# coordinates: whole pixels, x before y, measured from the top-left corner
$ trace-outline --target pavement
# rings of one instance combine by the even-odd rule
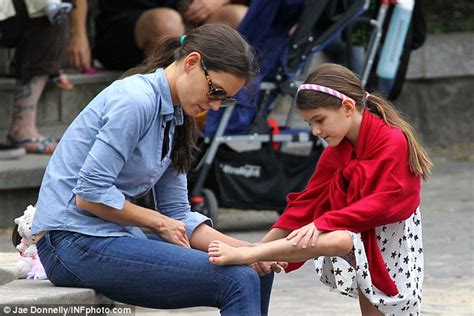
[[[474,315],[474,257],[473,241],[474,197],[474,145],[465,145],[434,149],[430,151],[435,164],[431,180],[422,184],[422,213],[425,260],[425,275],[422,308],[422,315]],[[328,291],[318,280],[314,271],[312,262],[307,262],[302,268],[289,274],[281,273],[276,275],[270,305],[270,315],[280,316],[297,315],[360,315],[357,301]],[[279,215],[273,211],[262,211],[223,209],[220,213],[220,224],[219,229],[232,236],[250,241],[256,241],[264,235],[266,231]],[[219,315],[218,310],[213,308],[196,308],[169,310],[158,310],[135,307],[133,315],[161,316],[194,315]],[[11,230],[0,231],[0,267],[8,269],[12,267],[18,255],[11,244],[10,237]],[[16,291],[7,295],[18,296],[23,294],[21,287]],[[38,281],[24,281],[32,284]],[[0,305],[5,297],[0,297]],[[23,283],[24,287],[28,287],[28,283]],[[37,303],[46,302],[37,299]]]

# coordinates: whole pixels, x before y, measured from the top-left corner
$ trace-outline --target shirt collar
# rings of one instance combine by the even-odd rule
[[[159,114],[163,116],[165,121],[169,120],[174,119],[176,125],[182,125],[184,122],[184,115],[181,106],[173,106],[170,87],[163,68],[158,68],[155,73],[155,76],[157,84],[158,96],[161,100],[161,105]],[[156,101],[160,102],[160,100]]]

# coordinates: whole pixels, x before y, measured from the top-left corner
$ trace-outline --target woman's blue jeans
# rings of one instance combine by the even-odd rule
[[[91,288],[114,300],[128,304],[152,308],[168,309],[198,306],[208,306],[220,308],[222,315],[267,315],[268,307],[273,279],[273,274],[260,278],[254,270],[246,266],[216,266],[209,263],[207,253],[200,251],[186,248],[158,240],[123,237],[96,237],[65,231],[50,231],[37,244],[39,256],[51,282],[58,286],[82,287]]]

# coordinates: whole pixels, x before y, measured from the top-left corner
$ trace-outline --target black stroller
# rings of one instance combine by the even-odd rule
[[[370,0],[288,0],[260,1],[252,1],[248,14],[238,29],[255,48],[260,59],[261,74],[256,83],[260,88],[257,96],[254,100],[247,97],[251,88],[240,92],[236,97],[238,101],[236,105],[208,115],[204,132],[202,155],[198,164],[188,176],[190,200],[193,211],[201,212],[217,223],[219,206],[242,209],[283,211],[286,204],[286,195],[291,192],[302,190],[308,181],[325,146],[324,141],[314,137],[309,129],[291,129],[294,108],[292,104],[285,121],[281,126],[268,118],[278,95],[295,95],[297,87],[308,73],[308,62],[314,53],[321,51],[334,41],[369,8]],[[386,4],[381,6],[377,20],[368,19],[374,29],[360,76],[368,78],[381,35],[381,29],[386,10]],[[260,145],[258,149],[240,152],[230,147],[235,142],[254,143]],[[290,153],[288,148],[297,146],[309,148],[305,155]],[[298,26],[293,33],[294,24]]]

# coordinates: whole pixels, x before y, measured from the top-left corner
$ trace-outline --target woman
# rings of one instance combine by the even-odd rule
[[[250,315],[266,314],[272,282],[272,273],[260,280],[255,271],[246,266],[218,267],[209,264],[205,251],[211,240],[218,239],[236,246],[249,244],[224,235],[209,227],[211,221],[200,213],[191,212],[187,197],[186,171],[190,168],[195,136],[193,117],[209,109],[216,110],[256,75],[257,67],[252,50],[237,32],[229,27],[217,24],[203,26],[193,30],[185,37],[163,39],[143,65],[129,71],[126,78],[115,82],[99,94],[74,121],[65,133],[47,168],[40,191],[32,231],[38,235],[38,252],[49,278],[55,285],[92,288],[112,299],[129,304],[155,308],[179,308],[195,306],[212,306],[220,308],[223,315],[237,314]],[[151,189],[153,193],[156,211],[132,204],[127,198],[141,196]],[[147,228],[156,234],[157,238],[148,239],[139,227]],[[268,273],[268,265],[261,265]]]

